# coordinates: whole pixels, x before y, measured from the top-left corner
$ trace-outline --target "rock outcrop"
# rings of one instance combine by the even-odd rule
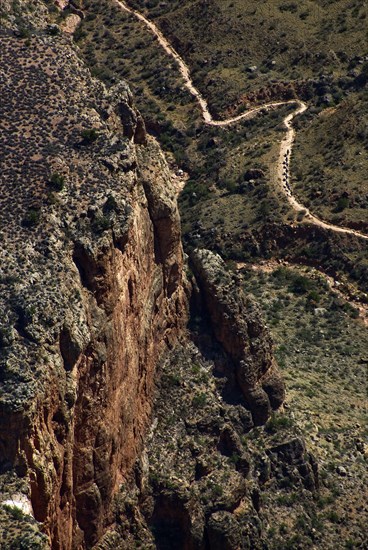
[[[272,409],[277,409],[283,402],[285,390],[282,378],[278,371],[272,351],[272,344],[270,335],[266,326],[262,319],[260,311],[254,299],[244,294],[226,269],[223,260],[217,255],[209,250],[197,249],[192,253],[191,260],[194,272],[203,295],[215,337],[221,344],[233,363],[237,380],[246,401],[252,413],[255,424],[264,424],[269,417]]]
[[[160,366],[159,390],[153,409],[153,422],[147,438],[144,451],[137,460],[132,478],[122,487],[117,497],[117,521],[96,546],[96,550],[107,550],[114,547],[124,550],[129,550],[136,545],[146,548],[257,550],[268,546],[267,523],[277,530],[284,519],[277,506],[277,499],[288,499],[292,491],[297,491],[309,506],[315,496],[314,491],[318,485],[318,471],[312,456],[307,452],[290,415],[278,411],[265,427],[254,428],[250,411],[242,404],[226,398],[223,391],[227,376],[216,373],[215,361],[205,357],[191,341],[175,347]]]
[[[318,467],[315,458],[311,454],[307,452],[304,441],[299,437],[294,438],[271,447],[266,451],[270,459],[271,471],[270,475],[278,476],[279,478],[286,477],[291,481],[297,482],[298,480],[302,480],[303,485],[308,489],[313,491],[319,488],[319,482]]]
[[[3,68],[1,149],[3,156],[0,221],[2,238],[1,256],[0,401],[0,501],[14,503],[1,511],[5,527],[17,513],[27,525],[10,540],[11,529],[2,531],[0,546],[9,547],[17,540],[18,547],[68,549],[91,548],[112,521],[111,502],[119,486],[129,474],[142,446],[150,416],[158,360],[181,338],[186,323],[186,301],[179,217],[169,171],[158,145],[146,135],[143,121],[124,82],[108,90],[90,76],[79,60],[68,38],[41,29],[36,35],[16,37],[11,31],[2,30]],[[48,539],[38,534],[31,510]]]

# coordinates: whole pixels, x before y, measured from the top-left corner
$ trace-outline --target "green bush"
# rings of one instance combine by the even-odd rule
[[[217,497],[221,497],[223,494],[223,489],[220,484],[215,484],[212,489],[213,489],[213,494]]]
[[[296,13],[298,9],[297,3],[293,2],[289,3],[281,4],[279,8],[281,12],[285,12]]]
[[[22,510],[16,506],[6,505],[3,506],[3,507],[13,519],[18,520],[23,520],[25,516]]]
[[[31,33],[30,29],[23,26],[20,26],[18,29],[17,36],[22,39],[28,39],[31,37]]]
[[[291,283],[289,288],[292,293],[302,295],[300,294],[305,294],[310,290],[312,285],[310,280],[305,277],[301,275],[296,275]]]
[[[55,36],[61,33],[60,27],[59,26],[55,24],[50,24],[52,25],[48,25],[46,31],[50,36]]]
[[[317,291],[315,290],[313,290],[308,294],[307,299],[307,303],[310,305],[317,304],[320,302],[321,298]]]
[[[273,415],[269,421],[267,423],[265,428],[268,433],[276,433],[278,430],[287,428],[292,427],[293,423],[292,419],[287,416],[279,416]]]
[[[53,190],[57,191],[61,191],[64,187],[65,177],[60,174],[55,172],[51,176],[49,181],[48,184]]]
[[[179,375],[175,373],[169,373],[171,374],[167,374],[164,378],[164,381],[170,386],[180,386],[181,380]]]
[[[193,397],[192,401],[192,405],[197,408],[204,406],[206,404],[207,398],[206,394],[203,392],[201,392]]]
[[[326,515],[326,517],[330,522],[335,523],[339,523],[341,519],[339,515],[335,510],[330,510]]]
[[[25,227],[34,227],[38,225],[40,221],[40,216],[41,214],[40,209],[32,208],[30,208],[26,213],[22,221],[22,225]]]
[[[184,189],[182,193],[182,199],[189,199],[189,204],[192,205],[202,199],[206,199],[210,194],[210,192],[207,186],[201,183],[197,182],[193,180],[189,180],[186,184]]]
[[[95,231],[98,232],[103,232],[107,230],[111,227],[111,220],[106,216],[100,216],[95,219],[93,226]]]
[[[347,197],[340,197],[337,202],[337,203],[335,211],[337,212],[341,212],[348,207],[349,203],[349,201]]]
[[[83,144],[87,145],[92,143],[96,141],[99,136],[99,132],[94,128],[90,128],[92,129],[86,129],[81,132],[81,135],[83,139]]]

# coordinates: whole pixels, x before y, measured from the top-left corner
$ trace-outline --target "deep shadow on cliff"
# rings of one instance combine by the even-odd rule
[[[203,300],[203,305],[209,316],[216,340],[221,344],[228,356],[228,363],[232,363],[236,381],[251,412],[255,425],[263,425],[269,417],[272,409],[280,408],[285,396],[285,388],[273,356],[272,344],[269,332],[262,318],[260,310],[253,298],[244,295],[236,281],[226,269],[225,264],[219,256],[207,250],[195,250],[191,257],[191,262],[199,287],[199,293]]]

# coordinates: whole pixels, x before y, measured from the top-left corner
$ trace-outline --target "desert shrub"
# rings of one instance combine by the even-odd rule
[[[23,520],[24,518],[24,514],[22,510],[16,506],[6,505],[3,506],[3,507],[13,519],[18,520]]]
[[[109,195],[104,205],[104,209],[106,212],[110,212],[115,211],[118,207],[117,201],[113,195]]]
[[[217,497],[221,497],[223,494],[223,489],[220,484],[215,484],[212,489],[213,490],[213,494]]]
[[[40,213],[41,215],[40,209],[32,208],[30,208],[26,213],[22,221],[22,225],[25,227],[33,227],[38,225],[40,221]]]
[[[289,3],[281,4],[279,8],[281,12],[285,12],[296,13],[298,9],[297,3],[293,2],[291,2]]]
[[[289,287],[290,291],[294,293],[295,294],[305,294],[310,290],[312,285],[310,280],[307,278],[301,275],[295,275]]]
[[[331,510],[327,512],[326,517],[330,522],[334,523],[338,523],[342,520],[341,519],[338,513],[334,510]]]
[[[231,194],[234,194],[238,190],[237,185],[233,180],[229,179],[225,179],[222,183],[223,187]]]
[[[87,145],[94,142],[98,139],[99,133],[95,128],[90,128],[92,129],[84,129],[81,133],[81,135],[83,139],[83,144]]]
[[[340,197],[337,202],[336,208],[335,210],[336,212],[340,212],[347,208],[349,204],[349,201],[347,197]]]
[[[180,386],[181,380],[179,375],[175,373],[170,373],[165,376],[163,380],[168,386]]]
[[[302,209],[298,211],[297,216],[297,221],[300,222],[304,219],[304,215],[305,216],[307,211],[304,209]]]
[[[319,294],[316,290],[313,290],[309,292],[307,298],[307,303],[311,305],[316,304],[317,304],[320,302],[321,298]]]
[[[56,191],[60,191],[63,189],[65,180],[64,176],[60,174],[55,172],[51,176],[49,181],[48,184],[52,189]]]
[[[17,33],[17,36],[22,39],[28,39],[31,37],[31,33],[30,29],[23,26],[19,26]]]
[[[192,401],[192,405],[197,408],[204,406],[206,404],[207,398],[206,394],[203,392],[201,392],[193,397]]]
[[[60,34],[61,31],[59,26],[55,24],[50,24],[52,25],[48,25],[46,31],[50,36],[55,36],[59,34]]]
[[[93,226],[95,231],[97,232],[101,232],[105,231],[111,227],[111,220],[106,216],[100,216],[95,219]]]
[[[281,429],[285,429],[291,427],[293,424],[292,419],[287,416],[283,416],[273,415],[267,423],[265,428],[268,433],[275,433],[279,430]]]
[[[182,199],[188,198],[191,202],[195,199],[202,199],[208,197],[209,193],[210,193],[208,188],[206,185],[199,183],[194,180],[189,180],[186,184],[184,189],[182,193]]]

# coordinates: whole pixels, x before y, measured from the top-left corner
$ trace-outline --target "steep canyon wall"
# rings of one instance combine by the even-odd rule
[[[93,81],[76,56],[67,38],[41,33],[27,44],[8,31],[2,32],[6,64],[3,141],[5,160],[2,193],[4,201],[17,201],[11,214],[2,207],[1,222],[6,245],[2,251],[2,305],[4,313],[1,334],[1,411],[0,460],[3,495],[19,504],[27,493],[36,519],[41,522],[53,548],[84,548],[95,544],[108,521],[112,496],[131,468],[140,450],[150,414],[158,359],[182,337],[186,319],[186,299],[183,281],[183,257],[176,197],[164,157],[155,142],[146,137],[144,126],[125,84],[119,84],[109,92],[100,84]],[[27,111],[27,119],[18,115]]]

